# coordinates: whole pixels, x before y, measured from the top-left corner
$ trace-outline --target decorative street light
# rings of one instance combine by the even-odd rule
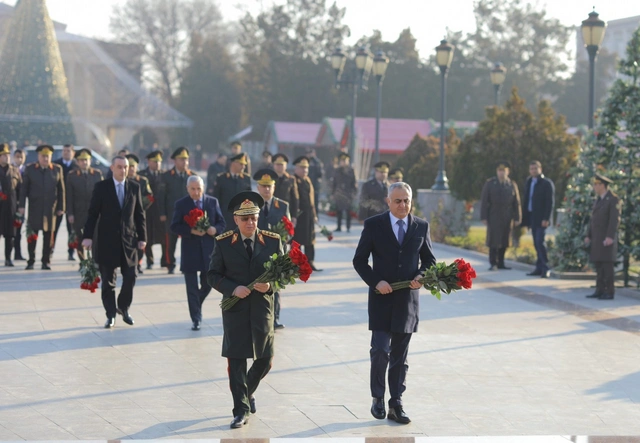
[[[593,129],[595,108],[595,61],[601,44],[605,35],[606,23],[599,19],[599,14],[595,12],[595,6],[594,9],[589,15],[588,19],[582,21],[581,29],[583,38],[589,57],[589,90],[588,127]]]
[[[506,74],[507,70],[502,63],[496,63],[494,67],[490,72],[491,81],[494,87],[494,98],[495,106],[498,106],[499,96],[500,89],[506,78]]]
[[[436,61],[440,69],[441,75],[441,117],[440,140],[440,147],[439,170],[434,184],[431,190],[448,190],[449,188],[444,165],[444,152],[445,130],[446,100],[446,79],[448,71],[452,61],[455,47],[449,43],[444,38],[436,49]]]
[[[379,129],[381,113],[381,92],[383,80],[388,66],[389,60],[382,51],[378,51],[373,61],[373,74],[375,75],[377,82],[377,105],[375,138],[375,142],[374,165],[380,161],[379,154]]]
[[[357,109],[357,97],[358,89],[367,90],[367,84],[370,72],[374,63],[371,53],[364,47],[360,47],[356,53],[355,60],[355,68],[350,79],[341,79],[346,62],[346,56],[338,47],[331,56],[331,65],[335,74],[335,87],[338,88],[342,85],[346,85],[352,88],[353,93],[352,98],[352,113],[350,125],[349,150],[349,154],[353,160],[355,156],[355,121]]]

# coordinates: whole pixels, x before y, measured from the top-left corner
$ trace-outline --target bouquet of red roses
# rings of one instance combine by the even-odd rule
[[[26,233],[27,237],[27,241],[28,243],[32,243],[37,241],[38,237],[37,233],[31,229],[31,228],[28,224],[27,226]]]
[[[193,229],[199,230],[205,233],[209,228],[211,226],[208,218],[202,210],[198,208],[194,208],[186,215],[184,217],[185,222]]]
[[[79,245],[78,237],[77,236],[75,232],[76,231],[72,229],[69,235],[68,244],[68,248],[71,249],[77,249]]]
[[[5,193],[1,192],[0,193],[0,201],[4,201],[8,200],[8,196]]]
[[[321,227],[321,231],[320,233],[326,237],[328,241],[332,241],[333,239],[333,234],[326,226],[322,225],[323,226],[317,225]]]
[[[470,264],[462,259],[457,259],[449,265],[443,262],[434,265],[426,271],[424,276],[419,280],[422,285],[436,297],[441,300],[441,292],[448,294],[455,291],[463,289],[471,289],[472,285],[472,279],[476,278],[476,271],[472,268]],[[409,288],[412,280],[393,283],[390,285],[393,290]],[[376,294],[381,294],[377,289]]]
[[[95,293],[98,287],[98,283],[100,283],[100,277],[97,268],[93,259],[92,258],[90,250],[86,250],[86,258],[80,262],[80,266],[81,282],[80,288],[84,290],[88,290],[92,293]]]
[[[13,227],[19,230],[20,230],[24,221],[24,216],[22,216],[19,212],[15,212],[17,213],[14,215],[13,223]]]
[[[289,284],[295,284],[297,278],[306,283],[312,273],[312,269],[305,254],[300,249],[300,244],[292,240],[288,253],[280,254],[274,253],[267,262],[264,263],[265,272],[247,286],[252,291],[256,283],[270,283],[274,292],[284,288]],[[227,310],[236,304],[241,299],[235,296],[231,296],[220,303],[221,310]]]
[[[284,215],[281,220],[272,228],[271,227],[272,232],[279,234],[281,238],[283,243],[287,243],[290,237],[293,237],[295,230],[292,222]]]

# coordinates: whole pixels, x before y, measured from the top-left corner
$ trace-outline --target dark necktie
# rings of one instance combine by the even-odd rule
[[[398,226],[398,237],[397,235],[398,242],[401,246],[402,245],[404,238],[405,234],[403,226],[404,226],[404,222],[403,220],[399,220],[396,222]]]
[[[264,213],[264,217],[267,218],[269,214],[269,203],[267,202],[265,202],[263,209]]]
[[[246,250],[250,260],[251,260],[252,256],[252,248],[251,243],[252,245],[252,240],[248,238],[244,240],[244,242],[246,246]]]
[[[196,201],[196,206],[198,209],[202,209],[201,206],[201,201],[199,200]]]

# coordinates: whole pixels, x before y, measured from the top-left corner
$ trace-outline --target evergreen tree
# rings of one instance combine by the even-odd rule
[[[75,135],[70,117],[69,94],[60,52],[53,25],[48,13],[44,0],[19,0],[17,4],[6,35],[0,60],[0,140],[29,140],[33,142],[39,139],[52,144],[75,143]]]

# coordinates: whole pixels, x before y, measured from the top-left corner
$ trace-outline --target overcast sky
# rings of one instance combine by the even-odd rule
[[[443,36],[447,27],[453,30],[471,31],[474,27],[473,10],[473,0],[453,0],[428,2],[424,0],[337,0],[338,5],[347,9],[345,21],[352,31],[351,41],[363,35],[369,35],[373,29],[380,29],[385,40],[394,40],[403,28],[410,27],[415,37],[422,57],[427,57]],[[69,32],[91,37],[106,39],[112,38],[109,29],[109,19],[113,5],[123,3],[125,0],[46,0],[51,17],[55,20],[67,24]],[[556,0],[539,3],[545,5],[549,16],[558,17],[565,25],[579,25],[582,20],[586,18],[594,5],[594,1],[574,0]],[[605,2],[595,3],[596,10],[604,21],[640,15],[640,0],[608,0]],[[217,0],[222,12],[226,20],[236,20],[243,14],[243,10],[258,12],[262,7],[267,8],[275,0]],[[16,0],[4,0],[6,4],[14,5]],[[333,0],[327,0],[328,5]]]

